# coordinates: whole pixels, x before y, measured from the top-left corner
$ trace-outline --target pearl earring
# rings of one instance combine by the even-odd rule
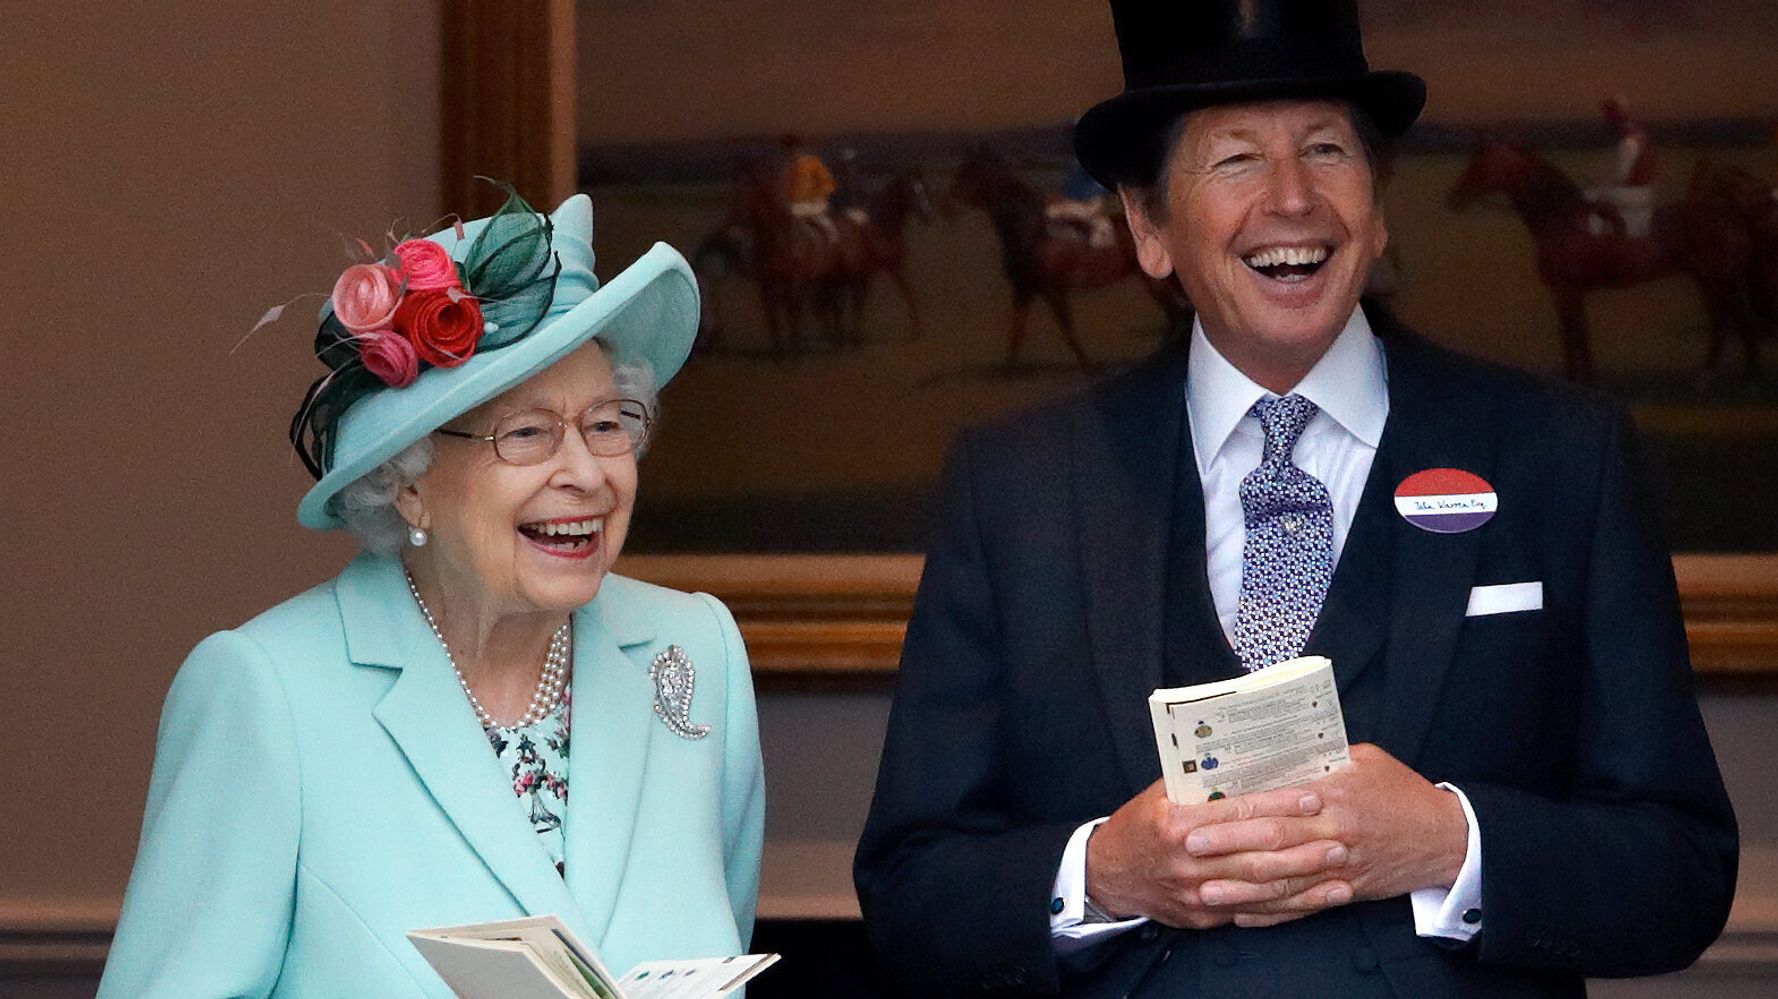
[[[425,546],[429,539],[428,533],[423,529],[419,527],[412,527],[408,535],[408,539],[411,545],[416,548]]]

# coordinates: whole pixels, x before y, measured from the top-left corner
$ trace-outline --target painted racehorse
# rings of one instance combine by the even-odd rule
[[[801,330],[805,310],[812,308],[825,323],[829,340],[837,346],[846,340],[849,277],[860,268],[861,240],[829,237],[819,226],[791,216],[772,160],[763,157],[744,161],[739,168],[727,219],[693,251],[693,266],[707,292],[713,292],[718,278],[733,273],[752,279],[758,290],[775,359],[803,353]],[[712,293],[712,307],[704,319],[704,346],[713,351],[720,347],[719,309]]]
[[[1768,335],[1778,332],[1778,192],[1770,183],[1743,169],[1718,161],[1707,159],[1700,161],[1692,179],[1691,194],[1694,199],[1714,199],[1743,218],[1749,230],[1752,250],[1754,311],[1760,332]]]
[[[698,242],[689,259],[701,292],[702,312],[694,351],[698,353],[719,353],[723,350],[722,303],[723,290],[730,278],[739,278],[752,282],[756,281],[754,262],[754,238],[743,216],[739,184],[730,193],[727,213],[714,230]],[[748,167],[744,165],[735,172],[737,177],[744,175]]]
[[[1650,236],[1634,239],[1617,230],[1597,233],[1590,221],[1597,211],[1570,177],[1535,153],[1516,144],[1491,139],[1480,142],[1469,165],[1447,196],[1450,209],[1461,211],[1483,196],[1503,193],[1534,237],[1538,277],[1550,289],[1561,326],[1566,374],[1571,381],[1591,381],[1594,372],[1585,307],[1585,295],[1596,290],[1632,286],[1678,273],[1687,274],[1698,287],[1709,318],[1711,341],[1706,370],[1713,369],[1729,335],[1738,335],[1745,343],[1750,374],[1757,368],[1754,340],[1756,330],[1750,285],[1752,252],[1748,226],[1719,199],[1694,193],[1683,202],[1658,207]]]
[[[905,273],[906,225],[916,215],[928,223],[934,218],[935,212],[922,172],[916,167],[899,173],[884,187],[869,198],[862,219],[844,213],[837,220],[844,240],[857,240],[857,251],[846,254],[846,260],[854,265],[847,277],[853,323],[852,334],[857,337],[865,302],[876,275],[887,275],[898,290],[911,318],[913,338],[920,338],[923,326],[912,288]]]
[[[1095,245],[1081,227],[1045,218],[1046,199],[1037,189],[1016,175],[1000,157],[987,149],[971,150],[957,168],[945,201],[947,206],[962,204],[985,210],[1000,240],[1003,270],[1013,289],[1013,313],[1006,358],[1008,368],[1016,365],[1034,301],[1041,298],[1053,312],[1065,341],[1083,370],[1092,370],[1092,362],[1078,340],[1068,300],[1072,292],[1110,286],[1133,278],[1142,280],[1167,316],[1168,330],[1176,333],[1189,314],[1183,295],[1172,282],[1151,280],[1140,269],[1127,228],[1116,226],[1116,238],[1108,245]]]

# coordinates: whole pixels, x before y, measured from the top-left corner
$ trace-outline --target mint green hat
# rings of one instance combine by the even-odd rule
[[[602,287],[595,276],[591,201],[582,193],[567,199],[547,220],[514,194],[499,213],[424,237],[449,253],[450,263],[437,258],[406,267],[405,242],[370,270],[373,284],[385,267],[391,283],[376,307],[399,298],[382,327],[366,331],[366,321],[349,331],[335,312],[347,277],[322,312],[316,354],[333,370],[312,386],[291,427],[291,441],[318,481],[300,501],[296,519],[311,530],[343,526],[330,504],[339,491],[449,421],[529,379],[590,340],[600,339],[617,361],[651,367],[657,385],[665,385],[680,368],[691,350],[699,319],[699,293],[690,266],[676,250],[661,242]],[[429,295],[435,307],[448,310],[469,300],[472,308],[451,314],[471,337],[444,348],[422,343],[418,363],[412,354],[418,323],[403,318],[410,299]],[[371,343],[385,343],[398,361],[371,362]],[[455,270],[456,289],[438,288]]]

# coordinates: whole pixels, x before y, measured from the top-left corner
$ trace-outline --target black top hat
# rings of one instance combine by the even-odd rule
[[[1088,110],[1074,126],[1076,156],[1088,172],[1106,186],[1145,181],[1140,163],[1153,155],[1153,134],[1184,112],[1215,105],[1275,99],[1343,99],[1364,109],[1387,137],[1396,137],[1414,123],[1425,103],[1425,82],[1411,72],[1371,71],[1364,53],[1355,0],[1110,0],[1126,85],[1123,93]]]

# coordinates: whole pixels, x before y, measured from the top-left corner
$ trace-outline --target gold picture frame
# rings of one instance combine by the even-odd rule
[[[881,689],[892,683],[923,559],[917,555],[641,555],[624,557],[617,568],[626,574],[679,589],[709,591],[730,606],[745,637],[756,677],[765,689]],[[1674,559],[1695,673],[1711,690],[1778,690],[1778,555],[1678,555]]]
[[[882,689],[892,682],[923,559],[913,554],[807,555],[627,555],[618,566],[624,573],[674,588],[714,593],[732,609],[746,638],[755,673],[766,689]],[[449,0],[441,10],[446,86],[442,112],[442,191],[460,193],[453,204],[475,196],[466,178],[474,174],[508,177],[556,197],[573,191],[574,49],[576,6],[573,0],[519,0],[492,10],[465,0]],[[1679,554],[1674,561],[1696,673],[1712,689],[1778,689],[1778,555]]]

